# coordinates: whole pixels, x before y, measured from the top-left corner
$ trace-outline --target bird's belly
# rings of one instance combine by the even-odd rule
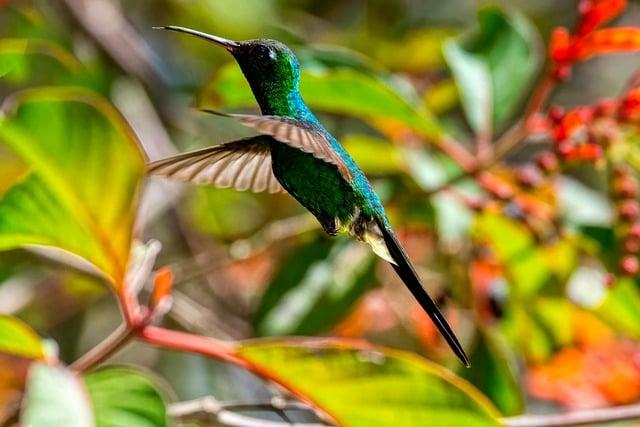
[[[335,234],[340,226],[346,225],[357,210],[358,198],[351,184],[344,180],[335,166],[318,159],[309,154],[282,144],[274,144],[272,151],[273,170],[274,174],[283,187],[319,220],[327,232]]]

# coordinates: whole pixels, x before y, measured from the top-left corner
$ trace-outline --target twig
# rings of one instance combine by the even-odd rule
[[[78,372],[83,372],[99,364],[111,356],[126,344],[127,344],[134,334],[134,330],[125,323],[122,323],[115,331],[104,340],[70,365],[70,368]]]
[[[445,154],[451,158],[465,173],[470,174],[475,172],[478,166],[478,162],[471,153],[464,148],[462,146],[459,142],[448,136],[444,136],[435,146]]]
[[[328,424],[312,423],[301,423],[273,421],[255,418],[236,413],[232,411],[270,411],[276,413],[281,413],[288,410],[299,410],[314,411],[308,405],[298,402],[286,402],[282,405],[277,405],[273,402],[265,403],[245,403],[219,402],[212,396],[207,396],[198,399],[170,404],[168,410],[169,415],[181,421],[193,421],[214,422],[220,425],[239,427],[251,427],[255,426],[270,427],[326,427]]]
[[[580,426],[598,424],[622,421],[630,421],[640,419],[640,404],[631,405],[570,412],[563,414],[539,415],[524,415],[515,417],[503,418],[502,422],[505,426],[512,427],[559,427]]]
[[[556,75],[554,66],[551,66],[545,73],[534,89],[529,102],[521,119],[508,130],[503,135],[495,144],[495,155],[488,161],[488,165],[492,165],[502,158],[528,136],[527,126],[527,122],[533,117],[541,111],[558,82]]]

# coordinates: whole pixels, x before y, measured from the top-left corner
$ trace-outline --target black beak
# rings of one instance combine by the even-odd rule
[[[153,27],[153,29],[161,29],[184,33],[197,37],[222,46],[231,52],[240,46],[240,43],[220,37],[194,30],[178,26],[164,26],[162,27]]]

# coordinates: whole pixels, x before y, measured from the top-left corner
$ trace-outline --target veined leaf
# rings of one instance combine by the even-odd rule
[[[129,368],[121,367],[108,367],[85,375],[84,379],[92,404],[97,427],[118,427],[122,426],[137,427],[163,427],[168,425],[165,401],[151,379],[142,373]]]
[[[13,96],[6,105],[5,117],[0,119],[0,144],[5,144],[19,156],[33,171],[30,175],[7,191],[0,200],[0,249],[9,249],[22,246],[37,245],[53,246],[73,253],[93,263],[115,284],[121,284],[126,268],[131,242],[131,235],[136,207],[138,189],[143,173],[143,160],[134,135],[115,109],[102,99],[88,91],[68,88],[39,88],[25,91]]]
[[[369,350],[350,348],[348,344],[300,344],[273,341],[245,345],[238,349],[244,356],[266,367],[274,374],[307,396],[334,417],[343,426],[362,426],[419,425],[476,427],[499,426],[497,411],[486,398],[469,384],[440,366],[412,354],[394,350],[377,348]]]
[[[508,13],[496,7],[490,6],[480,10],[478,16],[479,27],[470,31],[460,39],[455,39],[448,42],[444,47],[445,58],[452,71],[459,89],[465,114],[472,128],[477,132],[489,130],[493,127],[499,127],[514,113],[533,80],[541,64],[542,58],[538,37],[533,26],[522,15],[512,12]]]

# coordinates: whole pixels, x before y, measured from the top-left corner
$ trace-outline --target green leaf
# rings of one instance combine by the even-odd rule
[[[42,88],[24,91],[14,95],[6,105],[6,116],[0,119],[0,144],[5,144],[29,166],[33,172],[6,192],[0,200],[0,250],[30,245],[52,246],[69,251],[91,262],[115,284],[121,284],[126,268],[131,242],[132,227],[136,210],[138,189],[143,175],[143,160],[134,135],[124,120],[110,104],[87,90],[67,88]]]
[[[399,146],[377,138],[365,135],[357,134],[353,134],[344,137],[341,142],[344,147],[363,171],[368,174],[386,175],[399,173],[403,171],[405,167],[405,156],[407,156],[406,150]]]
[[[85,375],[84,379],[94,410],[97,427],[118,427],[122,426],[135,427],[159,427],[168,425],[165,401],[152,380],[147,375],[129,368],[121,367],[108,367]]]
[[[513,291],[524,297],[535,295],[550,277],[551,273],[542,250],[539,250],[531,234],[524,225],[495,214],[485,214],[477,217],[474,230],[476,239],[490,245],[505,268],[508,279],[512,286]]]
[[[640,338],[640,294],[637,283],[625,278],[619,278],[613,287],[606,292],[602,301],[598,306],[592,308],[593,312],[605,322],[614,328],[616,331],[636,339]]]
[[[45,355],[42,339],[28,326],[19,320],[10,316],[4,315],[0,315],[0,353],[2,353],[24,357],[32,359],[43,359]]]
[[[399,94],[397,90],[383,79],[367,73],[341,68],[343,69],[311,69],[302,71],[301,80],[301,93],[306,102],[313,108],[332,113],[348,115],[364,120],[375,126],[381,121],[392,121],[400,123],[410,129],[427,137],[438,137],[442,132],[440,126],[432,115],[418,103],[411,102]],[[215,79],[206,86],[204,91],[200,96],[199,106],[203,108],[221,105],[228,107],[244,107],[256,104],[244,77],[235,62],[221,68]]]
[[[220,238],[229,239],[244,237],[258,230],[264,223],[267,218],[264,205],[260,203],[260,195],[244,192],[239,192],[233,189],[220,189],[209,186],[199,186],[188,193],[186,200],[186,207],[193,224],[201,231]]]
[[[506,12],[493,5],[480,10],[478,14],[479,27],[471,30],[461,38],[448,41],[444,47],[445,58],[455,78],[462,100],[462,105],[466,116],[472,128],[478,133],[500,127],[519,107],[523,97],[527,92],[541,64],[542,58],[538,36],[534,28],[523,15],[513,12]]]
[[[90,403],[79,379],[70,371],[64,368],[37,363],[30,369],[21,418],[23,425],[34,427],[50,427],[54,426],[77,427],[94,427]]]
[[[66,50],[57,44],[48,40],[40,39],[12,38],[0,39],[0,78],[17,83],[22,82],[46,70],[47,78],[60,79],[67,75],[79,72],[83,69],[82,64]]]
[[[300,344],[272,341],[241,346],[239,350],[245,357],[268,368],[270,372],[294,387],[334,417],[340,425],[372,427],[398,425],[464,426],[468,427],[499,426],[497,411],[485,397],[469,384],[442,367],[410,353],[383,348],[359,349],[349,347],[347,343],[325,344]]]
[[[368,248],[358,242],[344,241],[332,245],[326,240],[319,240],[297,249],[294,253],[282,263],[281,269],[277,272],[269,285],[258,306],[254,321],[255,330],[260,335],[310,335],[325,331],[342,319],[362,295],[373,280],[375,257]]]
[[[478,336],[478,341],[471,356],[472,368],[463,370],[461,375],[486,394],[494,403],[504,416],[516,415],[524,410],[524,402],[521,385],[518,376],[516,360],[513,353],[500,335],[483,327]]]

